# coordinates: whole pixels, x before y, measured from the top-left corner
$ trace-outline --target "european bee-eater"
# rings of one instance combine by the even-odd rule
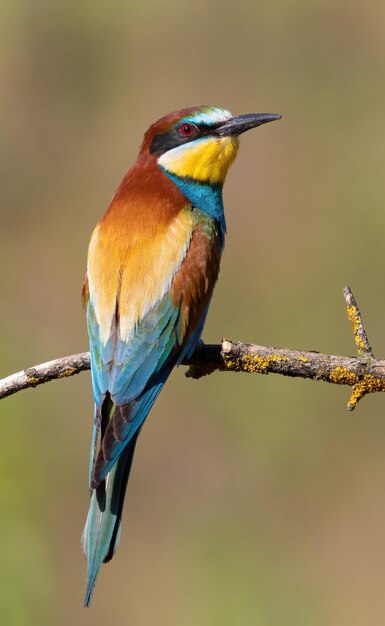
[[[105,214],[93,232],[88,252],[87,273],[83,288],[90,344],[92,381],[95,404],[89,475],[91,502],[81,544],[88,562],[85,606],[90,604],[97,575],[101,564],[111,559],[119,541],[123,504],[137,439],[145,419],[174,366],[191,356],[200,340],[214,286],[218,276],[226,229],[222,195],[222,187],[229,168],[238,153],[239,135],[248,130],[281,117],[275,114],[248,114],[234,117],[225,109],[204,106],[188,108],[169,114],[152,125],[146,133],[136,162],[121,182]]]

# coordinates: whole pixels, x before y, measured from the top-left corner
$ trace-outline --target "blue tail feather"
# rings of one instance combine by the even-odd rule
[[[132,438],[117,462],[111,470],[105,480],[93,491],[88,515],[82,538],[82,547],[87,560],[87,584],[84,605],[88,607],[91,602],[96,580],[102,563],[107,562],[111,559],[119,542],[121,518],[127,484],[132,464],[137,438],[140,433],[139,429]]]

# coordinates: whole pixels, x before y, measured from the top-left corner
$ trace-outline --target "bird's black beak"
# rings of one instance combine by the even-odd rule
[[[230,119],[216,129],[215,133],[221,137],[230,136],[238,136],[248,130],[269,122],[281,119],[282,116],[278,114],[262,113],[254,113],[252,114],[246,114],[234,117]]]

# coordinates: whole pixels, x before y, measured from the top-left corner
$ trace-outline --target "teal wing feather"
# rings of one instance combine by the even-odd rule
[[[115,341],[111,338],[102,350],[98,345],[94,346],[91,339],[93,378],[96,406],[92,450],[92,474],[91,487],[95,488],[106,476],[133,435],[141,425],[170,373],[175,361],[173,357],[178,351],[182,338],[180,334],[180,308],[174,304],[167,293],[156,306],[137,324],[134,335],[127,343],[118,337]],[[106,396],[113,406],[106,419],[105,410]],[[102,435],[99,449],[96,454],[99,433],[101,429]],[[97,336],[91,327],[90,338]]]
[[[90,465],[90,485],[92,489],[91,502],[82,541],[88,564],[87,585],[85,604],[89,605],[100,566],[111,558],[119,541],[121,515],[126,487],[138,434],[143,423],[175,364],[187,353],[193,352],[203,327],[204,318],[187,342],[183,342],[180,307],[173,304],[170,295],[166,294],[157,305],[138,323],[133,337],[127,342],[111,337],[105,346],[100,346],[95,316],[92,305],[88,304],[88,324],[90,337],[92,376],[95,399],[95,413]]]

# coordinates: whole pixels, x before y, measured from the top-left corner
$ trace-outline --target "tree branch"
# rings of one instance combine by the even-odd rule
[[[37,386],[50,381],[75,375],[83,371],[90,370],[90,352],[86,352],[60,358],[25,369],[0,380],[0,399],[4,398],[24,389]]]
[[[189,366],[185,376],[197,379],[218,370],[225,371],[266,374],[274,373],[292,377],[308,378],[351,387],[351,394],[348,404],[348,410],[353,410],[361,398],[370,393],[385,391],[385,360],[375,360],[362,320],[360,312],[354,297],[349,287],[344,287],[344,295],[358,353],[358,357],[349,357],[324,354],[313,351],[306,351],[260,346],[253,344],[236,343],[223,339],[221,345],[202,344],[195,352],[192,358],[182,364]],[[90,356],[89,351],[61,358],[29,368],[0,380],[0,400],[25,388],[34,387],[56,379],[68,377],[90,369]]]

